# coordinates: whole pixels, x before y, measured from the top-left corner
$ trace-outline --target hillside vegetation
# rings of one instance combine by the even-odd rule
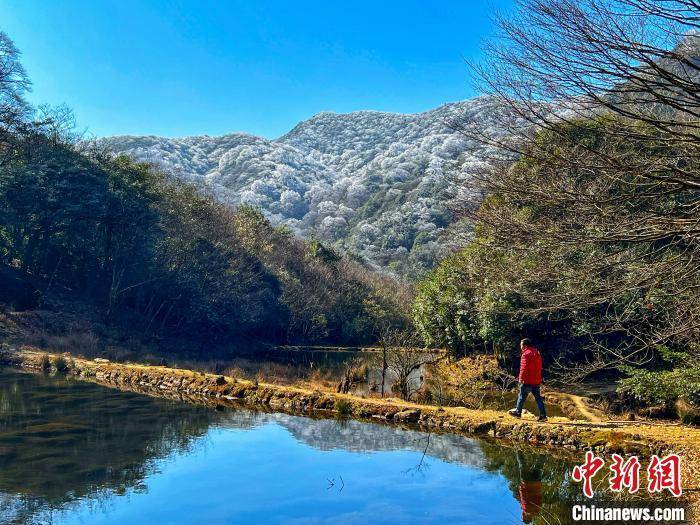
[[[448,346],[457,354],[485,347],[508,359],[520,336],[532,336],[544,350],[550,373],[569,383],[613,369],[629,402],[660,404],[667,409],[675,402],[700,404],[700,155],[698,86],[700,59],[697,12],[683,2],[586,1],[525,2],[517,13],[500,21],[501,38],[489,48],[489,59],[474,71],[484,85],[525,120],[537,125],[534,132],[503,122],[493,130],[478,129],[465,121],[462,131],[477,141],[518,156],[515,162],[494,163],[494,169],[475,174],[469,183],[462,208],[474,226],[472,237],[463,249],[445,259],[420,285],[414,312],[419,330],[431,344]],[[543,112],[533,100],[556,100],[569,109],[555,118]]]
[[[178,138],[123,136],[104,138],[99,142],[106,147],[158,165],[166,172],[185,179],[205,188],[223,202],[251,204],[260,208],[274,224],[283,224],[302,237],[320,239],[368,261],[377,267],[414,277],[422,274],[448,253],[449,227],[456,221],[450,206],[457,194],[455,173],[469,174],[486,167],[485,152],[475,149],[473,143],[451,124],[466,121],[489,127],[498,114],[507,113],[491,96],[448,104],[419,114],[400,114],[372,111],[363,111],[347,114],[321,113],[301,123],[282,137],[271,140],[240,133],[218,137],[200,136]]]
[[[31,108],[22,97],[30,84],[18,60],[18,53],[7,36],[0,32],[0,203],[0,300],[16,309],[60,308],[61,301],[82,301],[106,323],[122,326],[137,334],[216,342],[258,340],[270,342],[360,344],[373,341],[378,318],[401,324],[404,317],[399,305],[407,303],[398,284],[344,258],[318,241],[300,241],[285,227],[274,227],[258,210],[244,205],[233,209],[185,184],[174,182],[149,165],[71,140],[65,112]]]

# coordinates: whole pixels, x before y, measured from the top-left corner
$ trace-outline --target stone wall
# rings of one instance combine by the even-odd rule
[[[404,425],[425,430],[473,435],[554,448],[560,452],[590,450],[605,454],[616,452],[628,454],[633,453],[643,457],[666,450],[665,443],[635,434],[628,425],[620,426],[609,423],[594,424],[579,422],[540,423],[528,420],[519,420],[496,411],[412,404],[395,399],[363,398],[351,395],[317,391],[251,381],[166,367],[113,363],[103,359],[87,360],[29,350],[19,350],[5,346],[0,352],[0,361],[7,365],[40,371],[58,366],[77,378],[92,381],[103,385],[157,396],[210,405],[242,405],[270,409],[276,411],[325,417],[350,417],[361,420]]]

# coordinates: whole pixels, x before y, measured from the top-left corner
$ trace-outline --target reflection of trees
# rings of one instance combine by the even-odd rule
[[[585,500],[579,485],[570,481],[571,462],[531,449],[518,449],[453,434],[431,434],[426,456],[444,461],[461,464],[501,474],[505,478],[514,497],[523,506],[523,516],[528,522],[533,518],[535,523],[566,523],[570,521],[570,510],[573,502],[590,504],[591,500]],[[284,426],[298,440],[322,450],[340,449],[365,452],[404,449],[423,453],[428,439],[428,433],[404,430],[398,427],[349,421],[340,421],[325,419],[316,420],[283,414],[263,414],[262,418]]]
[[[581,491],[580,484],[572,483],[570,479],[571,463],[550,455],[539,453],[535,451],[502,447],[491,443],[483,442],[481,448],[486,460],[485,468],[490,471],[497,471],[507,479],[509,487],[515,498],[521,502],[524,516],[535,511],[534,523],[567,523],[570,519],[571,506],[577,502],[591,504],[592,500],[586,500]]]
[[[365,423],[351,420],[339,421],[332,419],[313,419],[283,414],[268,414],[270,419],[283,426],[298,440],[320,450],[342,449],[352,451],[369,452],[374,451],[411,450],[422,453],[425,447],[427,433],[407,430],[394,426]],[[430,439],[430,446],[426,455],[450,462],[473,466],[479,468],[485,464],[479,441],[463,436],[452,434],[433,434]]]
[[[112,493],[121,494],[130,489],[138,489],[153,470],[155,460],[176,452],[186,451],[195,439],[203,435],[218,414],[206,408],[170,402],[104,388],[89,383],[64,380],[29,374],[0,372],[0,522],[24,523],[42,509],[58,509],[80,498],[103,499]]]
[[[157,460],[178,452],[187,452],[211,425],[235,429],[248,429],[265,424],[280,425],[299,441],[321,450],[339,449],[359,452],[411,450],[431,458],[500,473],[505,477],[515,498],[522,501],[524,493],[531,503],[541,497],[542,513],[534,522],[557,515],[566,523],[571,501],[582,500],[580,486],[568,482],[569,463],[550,456],[504,447],[454,434],[432,434],[426,451],[428,434],[386,425],[312,418],[242,409],[218,412],[208,408],[109,389],[94,384],[36,375],[0,371],[0,522],[23,523],[70,506],[73,501],[86,498],[99,505],[109,501],[110,496],[144,488],[146,479],[153,471]]]
[[[525,518],[533,517],[535,523],[565,523],[569,521],[572,502],[591,503],[583,497],[579,484],[570,483],[571,462],[531,449],[524,450],[497,445],[492,443],[453,434],[431,434],[426,456],[498,473],[505,477],[515,499],[522,503]],[[296,439],[321,450],[340,449],[366,452],[403,449],[424,453],[428,433],[404,430],[399,427],[364,423],[355,421],[315,420],[283,414],[266,414],[268,418],[287,428]]]

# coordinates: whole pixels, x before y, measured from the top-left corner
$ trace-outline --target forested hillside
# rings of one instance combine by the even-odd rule
[[[492,98],[484,97],[445,105],[425,113],[407,115],[370,111],[345,114],[321,113],[299,124],[287,134],[273,141],[244,134],[176,138],[122,136],[104,139],[99,142],[112,150],[129,154],[162,167],[165,171],[203,186],[223,202],[252,204],[262,209],[274,224],[283,224],[304,238],[318,238],[348,252],[361,256],[380,268],[390,268],[402,275],[417,276],[432,268],[437,260],[449,253],[448,227],[455,221],[451,207],[457,192],[454,179],[458,175],[467,177],[485,167],[484,154],[454,126],[455,122],[472,122],[486,128],[507,111]]]
[[[273,226],[261,213],[248,206],[232,207],[202,194],[194,188],[163,176],[156,168],[71,139],[65,111],[32,108],[23,98],[30,84],[19,61],[19,55],[9,37],[0,34],[0,302],[18,309],[61,308],[61,301],[85,302],[106,323],[126,327],[135,334],[217,342],[253,339],[277,343],[304,343],[327,342],[353,344],[372,342],[378,320],[402,323],[405,300],[399,287],[393,280],[376,275],[316,241],[300,241],[288,228]]]
[[[700,404],[700,168],[698,79],[700,75],[700,25],[682,1],[658,5],[627,0],[542,2],[525,0],[522,9],[500,20],[500,37],[487,46],[487,61],[471,65],[485,96],[412,116],[365,111],[344,115],[320,113],[274,141],[239,133],[220,137],[114,137],[91,143],[71,140],[65,129],[65,113],[32,109],[22,98],[28,84],[11,41],[3,35],[1,42],[0,225],[1,299],[21,308],[45,306],[53,297],[78,299],[93,305],[106,321],[133,326],[146,333],[212,340],[251,338],[274,342],[368,343],[375,340],[379,329],[410,327],[406,310],[413,304],[412,321],[427,346],[449,348],[455,356],[480,351],[497,353],[504,368],[513,369],[520,337],[530,336],[543,348],[549,376],[572,381],[610,371],[639,402],[669,403],[683,397]],[[418,279],[417,298],[388,276],[386,269]]]

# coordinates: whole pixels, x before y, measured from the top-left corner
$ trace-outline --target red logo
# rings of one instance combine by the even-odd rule
[[[647,470],[648,480],[648,492],[660,492],[667,488],[672,495],[678,497],[682,494],[682,490],[680,480],[680,457],[676,454],[670,454],[662,459],[656,455],[652,456],[650,463]]]
[[[627,488],[631,494],[635,493],[639,490],[640,482],[640,476],[639,476],[641,465],[639,459],[635,456],[630,457],[626,462],[624,458],[617,454],[613,454],[613,463],[610,467],[611,474],[609,478],[610,489],[614,492],[621,492],[623,488]]]
[[[595,456],[591,451],[586,451],[586,460],[583,465],[577,465],[573,470],[572,476],[575,481],[579,482],[583,481],[583,493],[589,498],[593,498],[592,479],[596,474],[605,464],[604,460]]]
[[[647,469],[647,488],[650,493],[657,493],[667,489],[674,497],[682,495],[680,467],[680,457],[676,454],[670,454],[663,458],[653,454]],[[618,454],[613,454],[608,480],[611,491],[620,492],[625,488],[632,494],[638,492],[640,485],[640,477],[641,463],[635,455],[626,460]],[[587,451],[584,464],[574,466],[572,477],[575,482],[583,482],[582,490],[585,496],[592,498],[594,493],[592,483],[594,476],[605,466],[605,460],[594,455],[592,451]]]

